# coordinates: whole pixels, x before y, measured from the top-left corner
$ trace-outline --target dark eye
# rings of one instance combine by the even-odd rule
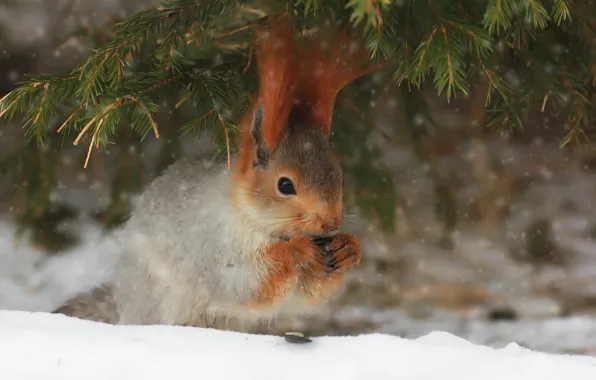
[[[281,177],[278,181],[278,184],[277,184],[279,192],[285,195],[295,195],[296,193],[294,186],[292,182],[289,178],[285,177]]]

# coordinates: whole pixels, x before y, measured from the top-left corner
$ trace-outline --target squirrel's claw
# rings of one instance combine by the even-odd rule
[[[359,244],[353,236],[341,233],[331,238],[320,238],[309,240],[304,237],[296,237],[292,239],[293,245],[293,253],[300,268],[305,271],[323,274],[331,274],[339,272],[344,272],[359,263],[360,259],[360,248]]]
[[[354,266],[359,264],[360,260],[360,246],[353,236],[345,234],[338,234],[329,245],[329,254],[326,255],[326,262],[329,272],[343,272]]]
[[[322,258],[321,263],[326,273],[334,273],[344,271],[358,264],[360,260],[360,247],[354,237],[346,234],[339,234],[332,238],[326,238],[316,239],[312,241],[322,250],[320,251]]]

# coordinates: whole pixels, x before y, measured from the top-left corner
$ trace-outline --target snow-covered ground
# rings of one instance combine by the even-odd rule
[[[434,332],[414,340],[379,334],[374,334],[351,337],[321,337],[302,345],[287,343],[282,337],[244,334],[188,327],[158,326],[113,326],[43,313],[9,312],[0,312],[0,378],[26,380],[97,380],[208,379],[213,380],[322,379],[367,380],[406,379],[429,380],[591,380],[596,378],[596,358],[539,353],[511,344],[501,349],[478,346],[448,333]]]
[[[51,256],[33,247],[25,240],[15,238],[16,227],[7,221],[0,221],[0,309],[35,311],[51,311],[78,292],[91,288],[104,280],[113,264],[115,244],[110,237],[105,235],[100,228],[89,223],[78,223],[71,226],[80,238],[82,243],[70,251],[59,255]]]
[[[596,354],[596,318],[589,316],[577,316],[566,318],[548,317],[516,321],[492,322],[485,320],[478,310],[463,314],[446,311],[429,301],[427,307],[435,309],[426,316],[411,315],[407,308],[385,307],[372,307],[366,303],[334,305],[321,311],[315,322],[294,323],[293,327],[308,330],[309,326],[320,324],[322,332],[331,325],[340,326],[340,334],[356,334],[367,331],[371,331],[416,338],[434,331],[442,331],[451,333],[475,343],[499,348],[515,342],[525,347],[547,352],[568,352]],[[77,292],[87,289],[101,282],[106,276],[113,263],[115,248],[115,243],[96,226],[90,223],[75,223],[76,231],[81,237],[81,244],[62,255],[50,256],[14,238],[15,227],[6,222],[1,222],[0,230],[0,309],[35,311],[51,311]],[[281,330],[292,327],[282,324]],[[383,296],[382,291],[377,290],[377,296]],[[366,287],[366,281],[360,285]]]

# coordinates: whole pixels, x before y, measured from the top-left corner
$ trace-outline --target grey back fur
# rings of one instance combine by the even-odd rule
[[[131,217],[116,234],[122,249],[110,283],[98,290],[78,296],[55,312],[93,320],[115,322],[121,324],[166,324],[189,325],[239,330],[246,330],[261,320],[274,317],[280,310],[271,310],[269,314],[257,313],[249,307],[250,300],[266,273],[266,268],[259,263],[258,253],[274,239],[262,231],[249,215],[243,215],[234,208],[230,191],[229,171],[226,166],[217,164],[207,168],[196,162],[181,160],[170,167],[148,186],[139,200]],[[111,302],[117,315],[106,318],[99,305]],[[91,300],[95,297],[98,303],[94,306]]]

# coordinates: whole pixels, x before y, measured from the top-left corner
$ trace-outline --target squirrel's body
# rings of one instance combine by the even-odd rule
[[[183,162],[174,164],[164,175],[158,178],[141,198],[135,213],[122,231],[123,236],[127,236],[126,251],[116,273],[115,302],[120,305],[120,322],[127,323],[205,324],[210,322],[198,320],[203,318],[234,317],[244,320],[250,312],[248,307],[242,307],[250,302],[251,293],[257,288],[262,275],[259,271],[256,254],[266,246],[270,239],[235,212],[231,203],[229,171],[218,165],[208,169],[197,170],[200,165]],[[157,194],[170,194],[166,198]]]
[[[287,243],[260,225],[251,214],[250,207],[238,208],[234,201],[234,193],[242,196],[246,192],[241,188],[234,190],[232,182],[234,173],[220,163],[209,167],[199,162],[182,160],[173,164],[150,184],[139,198],[131,217],[116,234],[122,249],[110,283],[76,297],[56,312],[103,322],[126,324],[166,324],[199,326],[246,331],[263,321],[268,321],[280,315],[294,315],[307,313],[335,289],[335,278],[340,279],[339,274],[329,279],[332,287],[321,288],[300,282],[298,276],[288,277],[283,296],[263,294],[262,284],[267,282],[267,276],[276,271],[279,263],[264,253],[271,245]],[[312,154],[318,146],[311,142],[306,144],[292,144],[295,153],[302,157],[304,165],[312,165],[324,171],[326,164],[317,162],[320,156]]]
[[[310,312],[337,291],[344,272],[360,261],[360,246],[353,236],[339,232],[342,218],[342,172],[328,139],[335,94],[350,80],[362,74],[362,70],[349,65],[337,66],[340,49],[327,58],[322,48],[302,53],[303,60],[290,59],[295,52],[287,19],[272,20],[275,34],[269,29],[260,34],[258,53],[261,84],[259,101],[243,121],[241,154],[232,167],[216,164],[208,168],[197,162],[182,161],[173,165],[149,185],[140,198],[131,217],[117,234],[123,250],[110,283],[73,299],[55,312],[119,324],[176,324],[248,331],[259,321],[267,321],[281,315],[293,316]],[[330,70],[318,71],[325,62]]]
[[[173,164],[161,177],[156,179],[139,200],[136,211],[120,233],[125,250],[115,275],[114,299],[119,307],[119,322],[126,324],[181,324],[217,327],[225,325],[234,326],[271,318],[280,312],[292,313],[293,302],[258,303],[254,301],[260,286],[271,269],[262,252],[270,245],[279,242],[252,222],[249,216],[237,211],[232,202],[230,172],[225,164],[199,169],[202,164],[184,161]],[[297,294],[290,297],[296,301],[301,297]]]

